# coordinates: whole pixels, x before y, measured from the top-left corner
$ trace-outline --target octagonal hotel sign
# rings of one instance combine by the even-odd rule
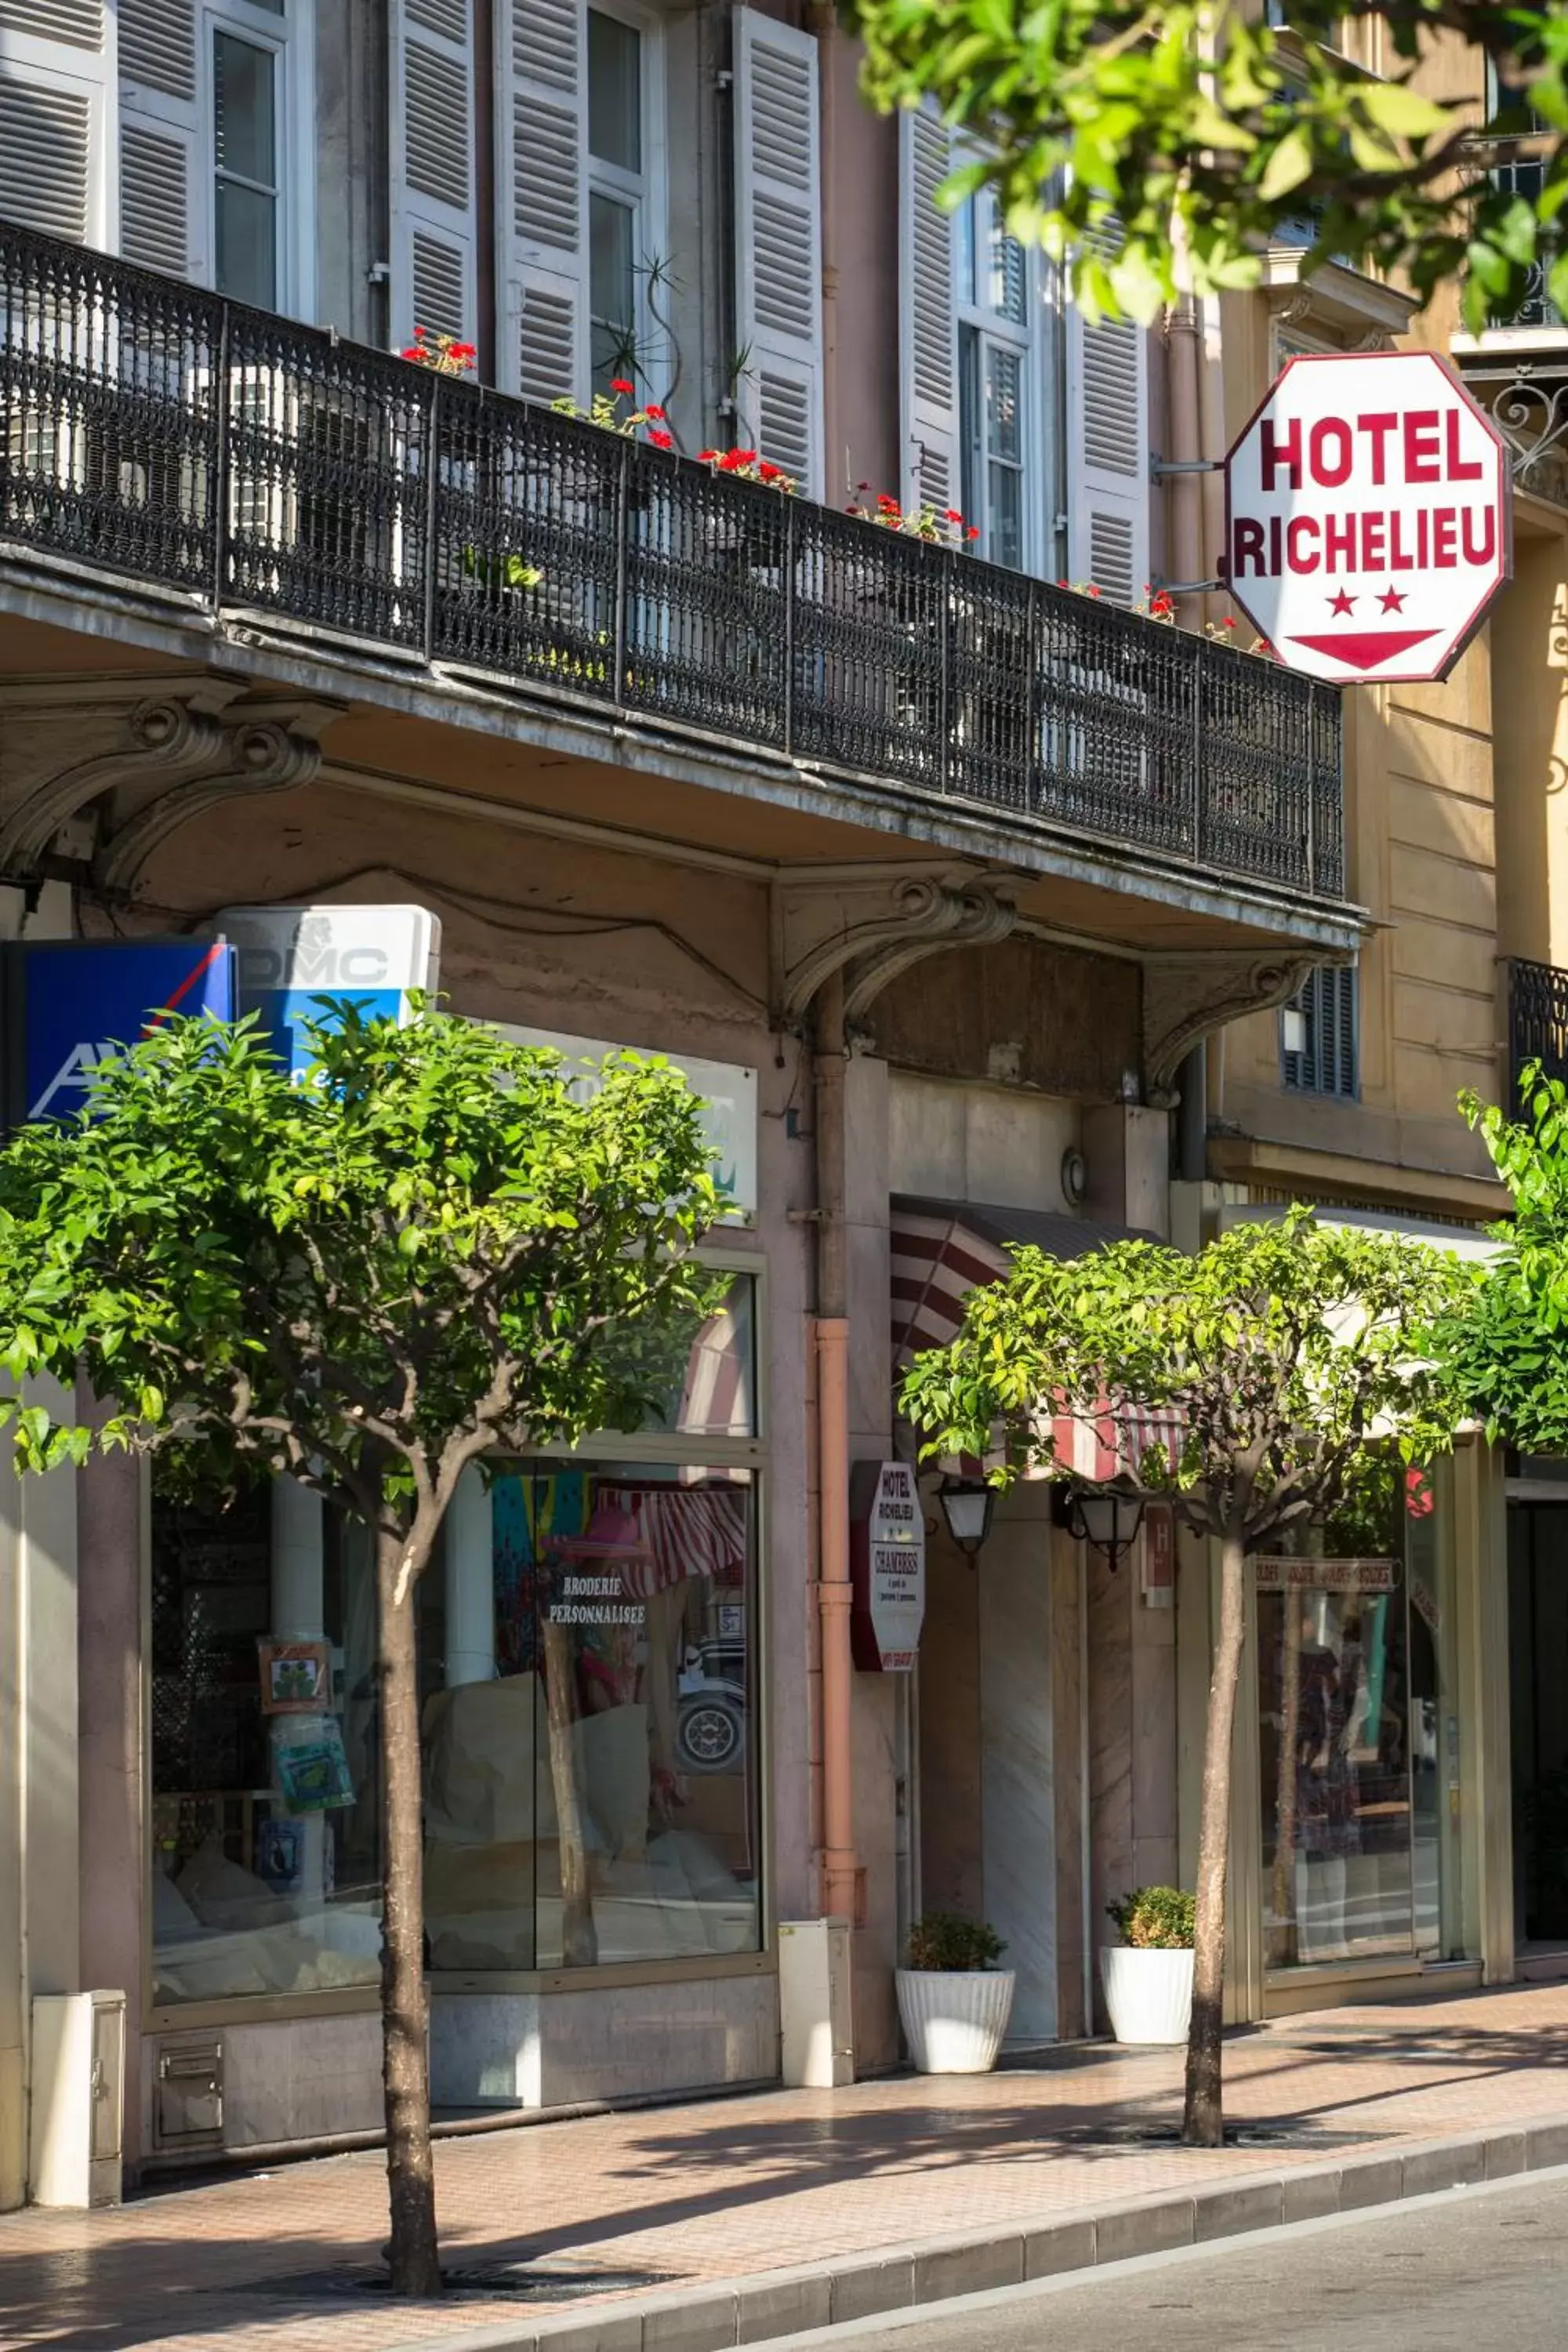
[[[1446,677],[1511,571],[1510,492],[1506,445],[1445,362],[1433,352],[1309,355],[1290,359],[1226,458],[1226,584],[1286,667],[1335,682],[1435,680]]]

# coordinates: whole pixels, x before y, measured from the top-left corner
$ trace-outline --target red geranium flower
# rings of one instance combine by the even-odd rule
[[[611,379],[609,389],[614,393],[629,395],[634,394],[635,386],[630,381],[624,379]]]
[[[980,530],[978,526],[968,526],[966,531],[966,537],[972,541],[980,537]]]
[[[1099,585],[1091,583],[1087,592],[1091,598],[1098,598],[1101,595],[1102,592]]]
[[[648,431],[647,439],[652,446],[662,448],[673,447],[673,435],[668,431],[656,429]]]
[[[783,469],[772,461],[763,460],[758,467],[759,477],[764,482],[771,482],[783,478]]]
[[[662,422],[667,413],[662,405],[650,404],[646,406],[644,413],[647,418],[657,421]]]
[[[949,521],[957,525],[963,525],[964,520],[961,512],[954,509],[944,509],[944,519]]]
[[[713,448],[705,448],[697,453],[698,462],[714,462],[720,454]]]

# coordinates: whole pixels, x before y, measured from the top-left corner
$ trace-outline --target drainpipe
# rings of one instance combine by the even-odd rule
[[[1189,1182],[1202,1182],[1206,1175],[1207,1106],[1207,1050],[1202,1041],[1184,1056],[1178,1073],[1180,1101],[1178,1127],[1178,1168],[1181,1180]]]
[[[823,981],[816,1003],[815,1110],[817,1198],[816,1233],[818,1454],[820,1497],[818,1603],[821,1622],[823,1794],[822,1906],[825,1914],[856,1920],[858,1876],[853,1827],[851,1599],[848,1529],[848,1439],[845,1111],[847,1046],[843,975],[837,973]]]
[[[1165,339],[1170,458],[1176,465],[1193,465],[1206,456],[1201,445],[1200,373],[1202,362],[1199,325],[1193,296],[1184,292],[1167,313]],[[1167,543],[1173,575],[1178,583],[1190,583],[1206,577],[1202,552],[1203,477],[1195,472],[1170,475],[1163,487],[1172,522]],[[1200,595],[1184,594],[1176,599],[1179,625],[1196,628],[1203,619],[1203,603]]]

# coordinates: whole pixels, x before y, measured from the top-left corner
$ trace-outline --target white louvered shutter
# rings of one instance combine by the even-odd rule
[[[809,497],[823,496],[823,364],[820,243],[821,184],[818,122],[818,47],[815,38],[742,6],[734,11],[737,313],[742,363],[736,390],[747,435],[764,457],[784,467]]]
[[[394,0],[391,9],[392,340],[395,349],[409,344],[416,326],[473,342],[477,334],[473,0]]]
[[[500,353],[499,379],[503,389],[541,403],[565,397],[586,401],[589,373],[587,262],[585,9],[582,0],[497,0],[498,174]]]
[[[117,231],[117,122],[110,100],[113,69],[113,17],[103,0],[0,0],[0,216],[67,239],[112,250]]]
[[[198,0],[119,0],[120,251],[132,262],[206,284],[211,278],[198,100]]]
[[[952,169],[950,132],[933,110],[904,110],[900,119],[900,367],[902,499],[912,509],[926,502],[939,512],[958,503],[960,492],[960,455],[952,217],[938,207],[934,196]]]
[[[1069,570],[1075,583],[1096,584],[1108,598],[1128,606],[1140,601],[1149,576],[1148,336],[1143,329],[1130,320],[1089,326],[1070,302],[1067,312]]]

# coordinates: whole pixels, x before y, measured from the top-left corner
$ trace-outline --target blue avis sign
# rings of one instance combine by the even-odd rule
[[[225,940],[175,940],[10,943],[4,947],[0,978],[5,992],[6,1054],[5,1108],[8,1126],[37,1118],[69,1117],[85,1107],[90,1074],[106,1055],[145,1036],[172,1013],[234,1018],[233,956]]]

